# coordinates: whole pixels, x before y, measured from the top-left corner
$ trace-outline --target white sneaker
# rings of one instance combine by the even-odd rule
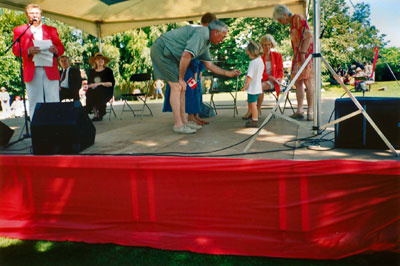
[[[196,122],[190,121],[189,120],[188,124],[185,124],[186,126],[192,129],[193,129],[197,130],[202,128],[202,126],[195,123]]]
[[[190,128],[184,124],[183,126],[179,128],[174,126],[173,129],[173,130],[175,133],[186,134],[192,134],[198,132],[194,129]]]

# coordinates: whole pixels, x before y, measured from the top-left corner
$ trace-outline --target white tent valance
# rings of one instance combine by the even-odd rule
[[[306,0],[67,0],[39,0],[35,1],[27,0],[16,0],[12,1],[0,0],[0,7],[24,11],[26,5],[32,3],[40,5],[43,11],[43,15],[63,22],[81,29],[90,34],[95,36],[102,37],[127,30],[135,28],[181,21],[195,20],[199,20],[204,13],[208,12],[212,12],[216,14],[218,18],[237,17],[271,17],[275,5],[283,4],[287,5],[292,12],[304,15],[306,6]]]

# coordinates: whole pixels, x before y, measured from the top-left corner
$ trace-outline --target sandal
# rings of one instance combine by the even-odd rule
[[[209,122],[205,120],[200,118],[196,118],[196,120],[200,122],[202,125],[206,125],[211,124]]]
[[[251,119],[251,120],[245,123],[245,127],[250,128],[257,128],[259,127],[258,123],[258,119],[257,121],[255,121]]]
[[[251,113],[249,114],[247,114],[242,117],[243,120],[246,120],[251,119],[252,116]]]
[[[304,115],[303,111],[302,113],[295,112],[297,113],[295,113],[288,117],[298,120],[300,120],[304,119]]]
[[[307,121],[313,121],[313,114],[307,114]]]

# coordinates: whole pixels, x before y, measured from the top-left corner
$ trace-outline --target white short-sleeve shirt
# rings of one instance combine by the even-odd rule
[[[262,83],[262,77],[264,69],[264,64],[260,56],[250,61],[247,73],[247,76],[251,77],[251,81],[247,91],[248,94],[258,94],[262,93],[262,86],[261,81]]]

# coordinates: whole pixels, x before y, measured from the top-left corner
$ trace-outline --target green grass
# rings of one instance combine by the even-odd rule
[[[110,266],[119,265],[187,265],[192,266],[207,265],[221,265],[225,266],[242,265],[248,266],[255,265],[280,266],[341,266],[345,265],[352,266],[379,266],[400,265],[400,256],[394,253],[381,252],[367,255],[358,255],[338,260],[320,260],[292,259],[261,257],[201,254],[183,251],[171,251],[140,247],[121,246],[112,244],[89,244],[77,242],[60,242],[25,240],[13,240],[6,238],[0,238],[0,265],[5,266],[14,265],[23,266],[27,265],[32,266],[38,265],[42,266],[51,265],[58,266],[69,265],[74,266],[81,265],[90,266],[105,265]]]
[[[400,97],[400,85],[395,81],[383,81],[381,82],[375,82],[372,86],[370,91],[365,92],[365,97]],[[337,98],[341,96],[346,91],[339,85],[337,86],[324,84],[322,87],[323,90],[321,94],[321,98]],[[346,85],[350,90],[354,96],[359,97],[363,96],[362,92],[354,92],[354,86],[350,85]],[[385,87],[385,90],[378,90]],[[348,96],[343,96],[346,97]]]
[[[380,82],[377,82],[373,84],[370,91],[365,92],[365,97],[400,97],[400,80],[398,85],[396,81],[384,81]],[[340,97],[345,94],[345,90],[339,85],[335,86],[324,83],[321,89],[321,99],[335,99]],[[362,92],[354,92],[354,86],[350,85],[346,85],[355,97],[361,97],[363,96]],[[247,101],[247,92],[238,92],[238,101]],[[216,97],[219,99],[231,100],[230,94],[221,94]],[[210,94],[203,94],[203,101],[209,101]],[[290,94],[290,99],[296,99],[295,92],[293,89]],[[385,90],[378,90],[385,87]],[[346,94],[342,97],[348,97]]]

